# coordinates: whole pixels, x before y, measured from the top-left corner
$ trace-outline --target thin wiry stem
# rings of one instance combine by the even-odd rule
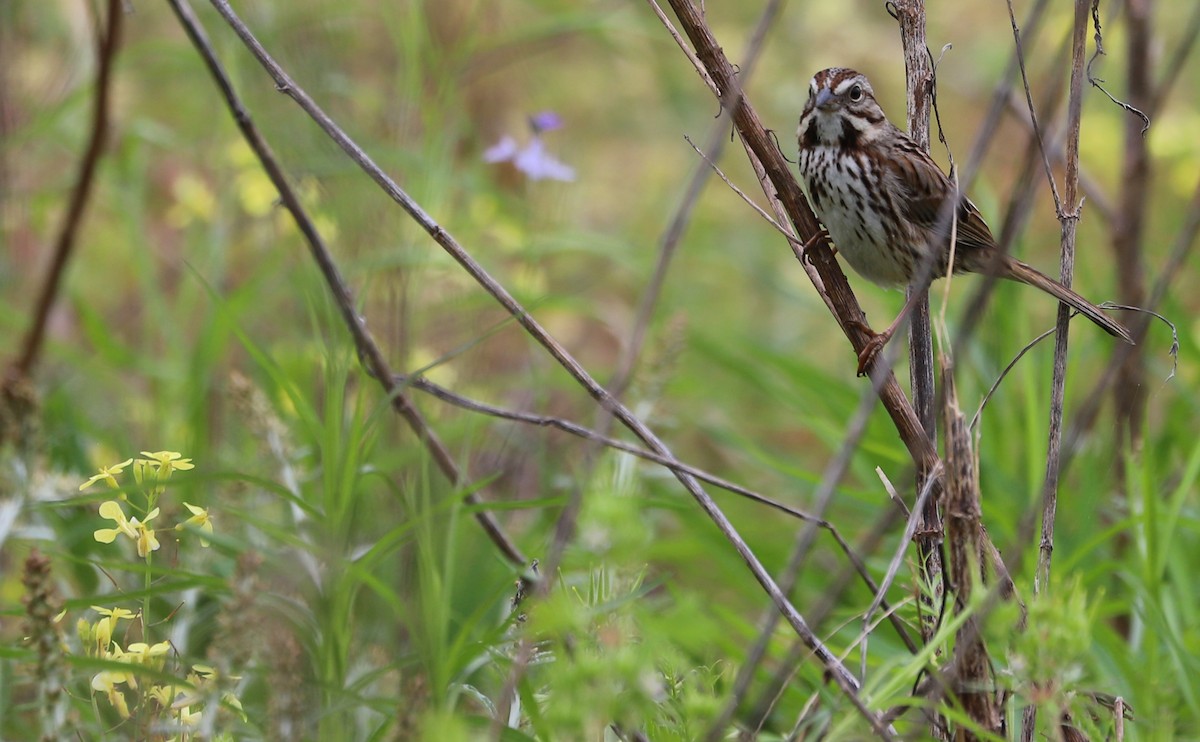
[[[502,419],[536,426],[553,428],[569,434],[674,470],[679,470],[730,492],[765,505],[804,521],[812,523],[835,532],[835,538],[840,539],[833,524],[826,520],[790,506],[723,478],[668,456],[664,456],[644,448],[618,440],[574,422],[557,417],[510,410],[468,398],[418,376],[395,375],[395,380],[398,385],[411,387],[464,410]]]
[[[1154,91],[1153,104],[1144,112],[1152,118],[1157,114],[1168,99],[1173,88],[1195,47],[1196,40],[1200,34],[1200,3],[1196,3],[1181,42],[1168,62]]]
[[[108,0],[106,12],[107,26],[101,27],[101,20],[96,18],[97,66],[89,139],[80,163],[79,171],[53,249],[50,266],[36,302],[34,316],[13,370],[18,378],[28,378],[42,349],[50,313],[58,297],[65,271],[78,240],[79,230],[90,202],[98,166],[106,147],[109,131],[113,68],[120,42],[124,13],[121,0]]]
[[[556,341],[502,285],[498,283],[448,231],[435,220],[390,177],[316,103],[271,57],[225,0],[211,0],[216,9],[273,79],[279,91],[289,96],[423,229],[483,288],[515,318],[521,325],[591,396],[656,453],[669,456],[670,452],[662,440],[624,405],[605,390],[561,344]],[[867,709],[858,695],[859,682],[811,630],[803,617],[785,596],[733,525],[695,478],[683,472],[673,473],[730,543],[756,579],[787,619],[790,626],[812,646],[815,655],[856,708],[880,735],[891,737],[891,733],[878,723],[877,715]]]
[[[697,56],[712,80],[717,81],[720,101],[726,105],[737,105],[733,109],[734,125],[745,145],[761,162],[766,176],[760,180],[769,197],[777,197],[782,203],[800,238],[814,241],[803,257],[804,268],[851,343],[856,354],[863,350],[870,337],[863,329],[865,317],[825,239],[819,237],[820,227],[776,141],[767,131],[751,104],[738,94],[737,74],[696,7],[685,0],[670,0],[684,31],[696,47]],[[932,469],[939,463],[936,450],[900,387],[881,358],[874,365],[885,378],[879,389],[879,397],[918,467]]]
[[[692,173],[682,199],[661,239],[655,269],[640,299],[628,342],[624,346],[613,377],[608,386],[614,396],[622,397],[631,378],[642,349],[648,325],[659,300],[669,267],[709,176],[709,169],[698,163]],[[751,77],[766,41],[767,32],[778,17],[784,5],[783,0],[770,0],[764,8],[749,41],[746,53],[740,65],[743,83]],[[702,156],[724,180],[724,176],[716,166],[727,140],[725,133],[730,124],[728,111],[724,107],[710,130]],[[651,2],[652,6],[671,32],[677,35],[656,3]],[[678,38],[684,51],[690,53]]]
[[[767,611],[758,622],[757,637],[740,666],[732,691],[721,712],[709,727],[706,740],[714,742],[724,737],[727,726],[748,692],[755,673],[765,657],[768,645],[775,632],[778,620],[778,611]],[[864,390],[855,414],[850,423],[839,451],[823,472],[821,482],[814,496],[816,513],[823,514],[828,507],[860,444],[874,407],[875,393],[870,390]],[[804,528],[797,536],[787,565],[780,578],[780,586],[788,593],[792,589],[811,550],[815,539],[815,528]],[[914,654],[917,650],[917,646],[901,623],[889,612],[899,636]],[[870,579],[873,593],[882,595],[885,591]]]
[[[1127,89],[1128,103],[1119,104],[1142,117],[1123,116],[1124,143],[1117,197],[1118,206],[1112,226],[1111,237],[1119,304],[1139,306],[1146,300],[1146,251],[1145,236],[1151,201],[1151,156],[1145,134],[1150,125],[1148,117],[1140,111],[1153,105],[1151,3],[1146,0],[1132,0],[1124,5]],[[1146,375],[1144,347],[1135,335],[1137,344],[1122,366],[1112,394],[1117,427],[1116,436],[1118,450],[1141,448],[1146,400]],[[1095,0],[1092,11],[1097,54],[1102,53],[1100,26]],[[1126,478],[1124,457],[1117,457],[1119,479]]]
[[[1031,121],[1039,147],[1044,141],[1040,125],[1037,119],[1028,77],[1025,65],[1024,50],[1021,36],[1021,32],[1016,20],[1012,0],[1006,0],[1014,39],[1015,50]],[[1042,158],[1046,176],[1054,199],[1057,213],[1062,214],[1063,210],[1062,202],[1049,160],[1043,146],[1042,151]]]
[[[697,166],[686,194],[661,242],[654,271],[643,293],[631,328],[629,340],[625,343],[614,374],[606,388],[615,400],[623,398],[633,377],[634,370],[641,355],[649,322],[657,305],[674,254],[708,175],[708,170]],[[542,595],[548,590],[567,545],[573,537],[585,490],[582,483],[589,480],[601,449],[600,443],[594,442],[584,450],[582,470],[571,490],[568,502],[556,520],[553,539],[546,555],[546,572],[552,576],[538,587]],[[493,725],[493,735],[498,737],[502,731],[498,721],[503,718],[505,706],[511,706],[516,694],[516,688],[533,655],[533,642],[525,636],[521,641],[502,690],[501,712]],[[781,7],[780,0],[772,0],[765,9],[750,42],[744,64],[743,79],[747,79],[755,64],[766,38],[766,32]],[[728,123],[728,114],[723,108],[710,136],[713,150],[719,150],[724,144],[723,132]],[[598,413],[597,428],[601,434],[608,434],[615,419],[609,409],[601,409]],[[655,11],[667,26],[683,51],[694,60],[694,56],[672,28],[659,7],[654,5]],[[839,533],[834,536],[844,545]]]
[[[324,240],[239,96],[187,0],[170,0],[171,5],[185,31],[205,63],[241,132],[279,193],[282,203],[297,224],[342,316],[365,368],[384,387],[392,406],[406,421],[425,447],[439,469],[455,487],[467,487],[469,478],[461,472],[449,451],[392,379],[393,375],[383,354],[356,308],[356,300],[340,272]],[[487,510],[480,509],[475,514],[476,519],[503,555],[513,564],[523,568],[528,560]],[[468,503],[479,505],[484,502],[475,491],[469,491],[465,498]]]
[[[1061,227],[1060,283],[1069,288],[1072,283],[1074,264],[1076,232],[1082,205],[1079,199],[1079,143],[1082,113],[1082,101],[1085,78],[1086,33],[1089,13],[1089,0],[1076,0],[1072,40],[1071,67],[1066,127],[1067,133],[1064,185],[1065,210],[1062,202],[1056,200]],[[1049,587],[1061,461],[1065,386],[1071,308],[1060,303],[1057,317],[1051,394],[1046,469],[1042,493],[1041,537],[1039,543],[1039,555],[1034,584],[1035,595]],[[1024,740],[1032,740],[1036,725],[1036,706],[1030,705],[1023,714],[1021,734]],[[1030,108],[1031,117],[1036,122],[1036,113]]]

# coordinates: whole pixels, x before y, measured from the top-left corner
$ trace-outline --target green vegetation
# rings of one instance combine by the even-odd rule
[[[771,602],[729,542],[664,467],[554,430],[455,408],[407,383],[399,384],[465,476],[452,482],[368,373],[303,240],[166,3],[141,3],[126,18],[114,69],[109,140],[40,356],[26,383],[5,385],[0,462],[0,739],[41,739],[686,740],[703,738],[725,710]],[[245,22],[298,83],[603,384],[620,369],[668,225],[700,160],[683,136],[704,147],[719,107],[646,4],[549,1],[238,3]],[[838,585],[848,558],[821,530],[789,599],[860,682],[869,710],[934,708],[957,725],[972,722],[955,699],[935,704],[913,691],[952,655],[962,621],[978,616],[1010,720],[1031,702],[1039,708],[1039,734],[1055,740],[1062,711],[1091,739],[1114,738],[1116,698],[1132,709],[1125,740],[1200,738],[1200,329],[1195,256],[1174,275],[1158,311],[1179,330],[1177,369],[1166,324],[1152,324],[1144,344],[1146,408],[1136,446],[1122,448],[1110,401],[1063,471],[1050,584],[1032,595],[1039,543],[1024,523],[1041,516],[1053,343],[1031,349],[990,399],[976,431],[983,523],[1010,567],[1029,616],[980,596],[944,613],[932,641],[912,654],[879,610],[862,625],[873,595],[860,578]],[[716,178],[709,179],[677,248],[624,401],[685,462],[801,510],[811,510],[825,468],[839,452],[868,381],[854,377],[856,357],[783,238]],[[282,94],[207,3],[196,10],[233,81],[320,230],[390,366],[488,404],[603,428],[609,420],[554,360]],[[0,6],[0,331],[5,365],[20,352],[89,134],[96,64],[92,15],[68,3]],[[893,121],[904,119],[904,75],[898,33],[882,4],[789,6],[774,26],[746,90],[788,157],[810,74],[835,63],[867,71]],[[742,729],[764,738],[864,739],[870,726],[780,622],[722,739]],[[929,46],[954,45],[939,67],[940,119],[961,164],[1013,45],[1002,5],[964,2],[929,18]],[[1188,216],[1200,162],[1197,64],[1187,64],[1147,134],[1153,169],[1143,239],[1147,286],[1158,279]],[[892,508],[877,467],[912,504],[912,460],[878,405],[825,515],[881,581],[904,535],[902,517],[871,543],[873,525]],[[1082,127],[1083,168],[1096,185],[1083,209],[1074,285],[1097,302],[1117,296],[1110,223],[1093,203],[1119,206],[1125,113],[1089,88]],[[1001,285],[956,363],[958,396],[968,420],[1005,365],[1054,319],[1053,300],[1023,286]],[[783,572],[803,521],[714,487],[707,489],[772,575]],[[1008,115],[971,194],[994,227],[1002,221],[1028,132]],[[1066,426],[1093,393],[1116,345],[1080,320],[1071,325]],[[1041,190],[1014,251],[1054,274],[1059,228],[1040,168]],[[1051,10],[1028,54],[1035,95],[1064,78],[1054,50],[1072,24],[1067,7]],[[743,56],[759,4],[708,2],[709,23],[733,61]],[[488,512],[550,584],[547,594],[514,599],[527,568],[507,561],[475,519]],[[910,545],[887,600],[919,642],[917,551]],[[1097,74],[1121,97],[1128,26],[1109,20]],[[1166,57],[1186,39],[1190,3],[1162,3],[1153,20]],[[756,201],[762,196],[741,147],[724,129],[721,168]],[[875,327],[893,317],[904,297],[849,276]],[[955,329],[979,278],[954,278],[945,315]],[[517,157],[537,137],[552,176],[534,180]],[[901,735],[925,736],[929,722],[915,709],[894,722]],[[559,517],[580,507],[560,561],[554,558]],[[509,135],[518,149],[488,163],[484,153]]]

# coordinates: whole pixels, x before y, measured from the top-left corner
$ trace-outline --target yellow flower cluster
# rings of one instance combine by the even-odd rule
[[[93,676],[91,683],[92,691],[104,693],[109,703],[123,719],[131,718],[129,704],[121,687],[134,691],[138,691],[137,667],[143,667],[162,671],[172,646],[167,640],[152,645],[141,642],[130,643],[124,651],[112,637],[118,622],[134,618],[135,614],[127,609],[92,606],[92,609],[104,616],[93,624],[81,618],[76,627],[88,655],[127,665],[129,669],[119,668],[104,670]],[[191,710],[217,687],[218,674],[214,668],[204,665],[193,665],[185,686],[152,684],[144,693],[163,709],[169,710],[182,728],[193,728],[199,724],[201,712]],[[221,698],[223,703],[241,713],[242,707],[239,700],[232,693],[224,692]]]
[[[141,669],[163,672],[172,648],[168,641],[151,644],[144,641],[130,643],[124,648],[114,638],[120,621],[140,618],[143,639],[147,638],[149,601],[144,601],[141,615],[122,608],[92,607],[101,617],[92,624],[81,618],[76,626],[86,655],[109,661],[109,667],[92,676],[91,687],[95,693],[103,693],[114,710],[123,719],[131,718],[131,706],[125,695],[132,691],[139,705],[152,701],[177,724],[185,740],[200,723],[201,713],[198,709],[208,699],[220,697],[224,706],[241,711],[239,699],[218,687],[216,670],[208,666],[194,665],[185,682],[139,688],[138,679]],[[194,469],[192,460],[175,451],[142,452],[139,459],[130,458],[114,465],[102,467],[78,488],[82,491],[102,480],[111,490],[118,490],[117,498],[99,504],[99,516],[114,523],[113,527],[97,529],[92,533],[97,542],[109,544],[124,536],[135,542],[138,556],[150,563],[151,556],[161,545],[151,522],[160,515],[158,499],[174,472]],[[207,546],[214,529],[212,519],[207,509],[183,502],[191,516],[175,526],[175,530],[197,530],[202,548]],[[130,465],[139,491],[144,496],[138,517],[128,516],[122,502],[129,502],[118,479]],[[150,584],[150,575],[147,571],[147,589]]]
[[[152,528],[147,527],[147,523],[158,516],[160,511],[157,507],[150,511],[142,521],[136,518],[127,519],[123,510],[117,501],[110,500],[102,503],[99,508],[99,516],[116,522],[116,528],[97,529],[94,533],[95,541],[102,543],[111,543],[121,534],[126,535],[137,543],[138,556],[144,558],[150,553],[161,548]]]
[[[130,643],[124,651],[112,637],[119,621],[133,618],[135,614],[131,611],[119,608],[107,609],[93,605],[93,609],[104,616],[93,625],[81,618],[76,628],[89,655],[128,665],[130,669],[110,669],[99,672],[92,678],[91,686],[94,691],[105,693],[110,704],[124,718],[130,718],[129,707],[124,694],[118,685],[137,690],[138,683],[134,668],[138,666],[161,670],[172,645],[166,641],[151,645],[143,642]]]
[[[79,487],[81,491],[100,481],[104,481],[112,490],[121,488],[116,478],[132,463],[135,482],[148,487],[151,501],[164,491],[166,482],[174,471],[186,471],[194,468],[191,458],[183,458],[181,453],[172,451],[144,452],[140,454],[146,458],[129,459],[114,465],[102,467]],[[99,516],[115,522],[115,528],[97,529],[94,533],[95,540],[106,544],[114,542],[118,536],[125,535],[136,543],[139,557],[143,558],[161,547],[153,528],[148,526],[149,521],[159,516],[159,507],[152,507],[143,518],[127,517],[119,502],[110,499],[99,506]],[[192,513],[191,517],[176,526],[176,530],[195,528],[206,534],[213,534],[212,520],[207,510],[184,502],[184,506]],[[201,535],[200,542],[202,547],[208,547],[209,541]]]

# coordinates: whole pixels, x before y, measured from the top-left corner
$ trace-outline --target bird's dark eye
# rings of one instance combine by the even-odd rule
[[[850,100],[856,102],[861,100],[863,96],[863,91],[861,86],[856,84],[850,89],[848,93]]]

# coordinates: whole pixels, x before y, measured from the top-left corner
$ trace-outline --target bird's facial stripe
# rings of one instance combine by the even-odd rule
[[[846,78],[838,82],[832,91],[840,97],[847,96],[851,89],[857,85],[862,89],[865,94],[866,89],[860,77],[858,75]]]

